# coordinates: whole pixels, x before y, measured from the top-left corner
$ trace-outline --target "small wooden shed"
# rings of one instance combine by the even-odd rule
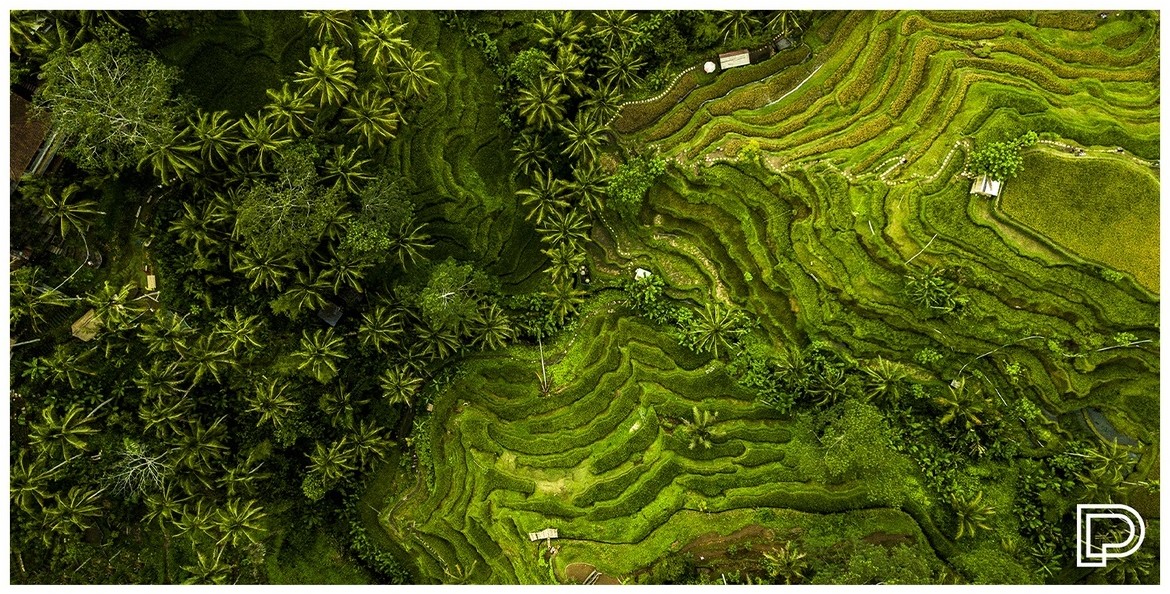
[[[95,310],[91,308],[80,318],[73,323],[71,327],[72,335],[81,340],[87,342],[93,339],[96,335],[101,326],[101,320],[96,315]]]
[[[730,68],[749,65],[750,63],[750,55],[749,50],[744,49],[725,53],[719,55],[720,69],[725,70]]]
[[[548,528],[539,532],[529,533],[530,541],[537,541],[558,538],[558,529],[554,528]]]
[[[972,194],[993,198],[998,196],[1001,190],[1002,181],[991,179],[989,175],[983,174],[978,177],[973,183],[970,192]]]

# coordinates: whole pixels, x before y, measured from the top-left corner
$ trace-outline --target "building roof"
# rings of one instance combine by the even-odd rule
[[[15,93],[10,92],[10,172],[11,180],[19,180],[33,161],[45,140],[49,130],[49,122],[43,117],[38,115],[30,102]]]
[[[71,327],[72,335],[81,340],[87,342],[93,339],[96,335],[101,326],[101,319],[96,316],[95,309],[91,308],[80,318],[73,323]]]
[[[342,316],[343,312],[342,308],[334,303],[326,302],[325,306],[320,310],[318,312],[318,316],[332,327],[336,325]]]
[[[558,529],[554,528],[548,528],[540,532],[529,533],[530,541],[535,541],[556,538],[558,538]]]
[[[652,274],[650,271],[642,268],[636,268],[634,278],[638,280],[651,276]]]
[[[750,54],[748,49],[724,53],[719,55],[720,69],[726,69],[734,67],[743,66],[750,64]]]
[[[970,193],[988,197],[997,197],[1001,190],[1002,181],[991,179],[989,175],[983,174],[978,177],[973,183],[971,188]]]

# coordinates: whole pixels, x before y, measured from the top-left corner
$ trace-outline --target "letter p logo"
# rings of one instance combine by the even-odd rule
[[[1133,508],[1120,504],[1078,504],[1076,512],[1077,541],[1077,567],[1104,567],[1109,559],[1117,559],[1126,557],[1134,553],[1144,541],[1145,527],[1143,519]],[[1107,520],[1116,527],[1118,521],[1128,527],[1128,534],[1123,542],[1103,542],[1099,544],[1094,542],[1094,521],[1098,521],[1098,531],[1104,531],[1100,526]]]

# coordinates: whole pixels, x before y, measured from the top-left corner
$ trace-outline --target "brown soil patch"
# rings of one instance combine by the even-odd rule
[[[727,557],[728,548],[732,545],[746,540],[759,541],[747,546],[740,547],[743,552],[754,551],[766,542],[772,541],[776,536],[774,531],[763,526],[754,524],[744,527],[723,537],[716,532],[705,533],[681,548],[681,552],[691,554],[697,564],[704,564],[714,559]]]
[[[864,542],[874,545],[879,545],[890,548],[900,545],[911,545],[914,543],[912,536],[903,534],[892,534],[879,531],[868,535],[860,539]]]
[[[566,566],[564,572],[566,581],[581,584],[597,569],[589,563],[575,562]],[[596,585],[618,585],[621,583],[616,579],[603,573],[595,582]]]

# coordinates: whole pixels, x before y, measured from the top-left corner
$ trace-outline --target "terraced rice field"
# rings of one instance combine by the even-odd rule
[[[726,301],[748,311],[776,345],[827,340],[862,360],[883,356],[938,382],[977,372],[1010,397],[1031,399],[1071,434],[1088,433],[1079,411],[1093,406],[1134,439],[1158,444],[1158,348],[1099,349],[1074,360],[1055,355],[1037,335],[1061,344],[1086,344],[1122,330],[1156,340],[1159,296],[1130,281],[1106,282],[1094,257],[1041,223],[1017,226],[988,200],[969,195],[963,164],[973,142],[1006,140],[1031,128],[1046,138],[1098,150],[1118,146],[1143,159],[1158,159],[1158,42],[1156,27],[1143,33],[1123,18],[1100,21],[1091,13],[854,13],[832,15],[807,35],[811,56],[781,53],[770,62],[714,76],[683,78],[685,88],[614,122],[627,146],[653,145],[675,164],[652,190],[638,220],[595,226],[592,265],[600,272],[624,276],[640,265],[666,277],[673,298]],[[836,483],[817,479],[801,461],[820,455],[808,430],[738,390],[720,363],[695,355],[624,307],[614,293],[603,293],[555,343],[547,346],[557,390],[546,398],[537,391],[538,352],[518,347],[467,362],[456,381],[436,397],[428,433],[435,487],[420,478],[367,502],[378,509],[377,522],[424,581],[527,583],[564,580],[564,566],[583,562],[612,577],[629,578],[658,558],[712,533],[725,535],[760,524],[762,509],[782,515],[791,526],[804,513],[843,515],[886,514],[871,527],[904,524],[903,536],[935,564],[954,563],[954,535],[912,496],[898,510],[884,507],[875,481]],[[958,270],[969,304],[964,318],[926,318],[902,296],[905,273],[933,264]],[[719,413],[712,450],[689,450],[675,430],[694,405]],[[561,530],[550,572],[526,534],[549,527]],[[463,173],[435,171],[435,188],[476,186]],[[911,355],[927,346],[945,355],[936,370],[915,366]],[[1004,364],[1021,364],[1027,383],[1009,391]],[[912,470],[904,472],[892,490],[910,493],[922,490]],[[505,229],[480,234],[517,242]],[[1148,277],[1100,255],[1100,263]]]
[[[1135,164],[1123,157],[1080,157],[1048,151],[1033,151],[1025,154],[1022,175],[1004,188],[1000,208],[1007,214],[1086,259],[1132,274],[1141,285],[1154,292],[1159,291],[1159,186],[1157,176],[1146,166]]]

